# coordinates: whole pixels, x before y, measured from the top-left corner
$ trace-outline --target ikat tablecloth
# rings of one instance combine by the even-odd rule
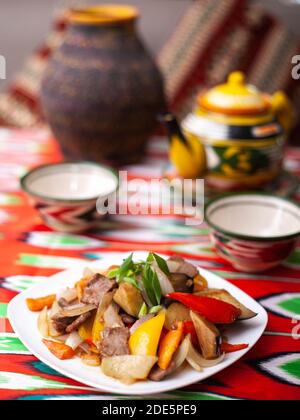
[[[36,284],[44,281],[46,277],[68,268],[79,262],[88,262],[100,258],[109,253],[148,250],[182,256],[222,276],[255,298],[268,310],[269,320],[267,331],[255,347],[244,359],[205,382],[166,394],[153,396],[157,398],[194,400],[251,399],[255,400],[300,399],[300,247],[295,252],[285,264],[274,271],[259,275],[241,274],[218,258],[211,246],[206,225],[198,227],[185,226],[181,218],[161,216],[114,216],[108,229],[84,235],[67,235],[53,232],[43,225],[37,213],[30,205],[26,197],[20,192],[18,179],[30,168],[42,164],[61,160],[59,148],[46,130],[19,131],[2,129],[0,133],[0,399],[22,400],[39,399],[93,399],[122,398],[105,394],[62,376],[48,367],[31,355],[14,333],[7,318],[7,307],[10,300],[18,293]],[[151,142],[149,155],[144,164],[129,168],[130,175],[147,179],[159,175],[166,160],[167,144],[160,137]],[[286,158],[286,168],[300,175],[300,150],[289,149]],[[296,198],[300,200],[300,190]]]

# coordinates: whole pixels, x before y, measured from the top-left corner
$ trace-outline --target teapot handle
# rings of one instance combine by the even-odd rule
[[[171,113],[166,113],[159,116],[159,120],[166,126],[169,135],[170,145],[170,149],[169,153],[171,161],[177,170],[178,174],[185,179],[196,179],[204,175],[207,169],[207,165],[206,152],[204,147],[198,138],[185,134],[182,129],[175,115]]]
[[[274,113],[283,127],[285,132],[288,137],[294,125],[295,121],[295,111],[293,106],[290,100],[286,94],[282,91],[278,91],[272,96],[271,101],[273,113]]]

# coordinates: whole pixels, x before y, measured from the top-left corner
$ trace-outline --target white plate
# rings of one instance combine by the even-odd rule
[[[228,329],[226,333],[231,344],[249,343],[249,349],[227,355],[222,363],[214,367],[205,369],[201,374],[187,367],[163,381],[156,383],[149,381],[139,382],[132,385],[125,385],[102,374],[100,368],[88,367],[82,364],[79,358],[65,361],[59,360],[52,355],[42,342],[37,326],[37,319],[38,315],[29,311],[26,305],[26,298],[34,298],[57,293],[64,288],[73,286],[82,276],[82,269],[76,268],[63,272],[51,277],[39,285],[20,294],[11,301],[8,308],[8,316],[15,331],[27,348],[40,360],[55,370],[68,377],[94,388],[113,393],[131,395],[149,395],[178,389],[206,379],[230,366],[246,354],[257,342],[262,335],[266,327],[268,319],[266,311],[253,299],[237,288],[218,276],[208,271],[200,269],[200,273],[207,279],[210,287],[225,289],[245,305],[258,314],[256,318],[236,324]],[[112,265],[120,264],[127,255],[123,253],[111,255],[89,265],[92,268],[106,269]],[[145,260],[148,254],[143,252],[136,252],[133,260]]]

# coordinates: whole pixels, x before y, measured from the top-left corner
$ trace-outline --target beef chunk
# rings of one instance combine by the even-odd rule
[[[180,257],[174,256],[170,258],[169,258],[167,262],[168,267],[171,273],[177,273],[184,274],[190,278],[194,278],[198,273],[198,271],[196,267],[192,264],[186,261],[182,258]]]
[[[124,313],[120,315],[122,320],[124,324],[129,325],[133,325],[136,321],[137,320],[133,317],[127,314]]]
[[[191,293],[192,292],[193,284],[194,284],[193,280],[189,278],[186,274],[176,273],[172,273],[169,277],[172,284],[174,288],[175,292]]]
[[[102,339],[99,346],[100,353],[102,357],[111,357],[115,356],[130,355],[128,342],[130,335],[129,329],[125,327],[118,327],[116,328],[107,328],[103,331],[102,335]]]
[[[58,318],[58,319],[53,318],[52,320],[54,327],[59,333],[64,334],[66,333],[66,330],[69,325],[73,323],[76,319],[76,317],[66,317],[62,318]]]
[[[70,333],[78,329],[85,321],[91,317],[92,313],[92,311],[81,315],[74,320],[71,324],[67,326],[66,331],[68,333]]]
[[[76,317],[72,317],[52,318],[52,321],[55,328],[60,334],[70,333],[74,331],[81,325],[92,315],[92,311],[91,311]]]
[[[58,305],[62,308],[64,308],[70,305],[67,301],[66,299],[62,298],[61,297],[58,301]]]
[[[158,365],[154,366],[154,367],[150,373],[149,378],[151,380],[157,382],[164,380],[165,378],[174,372],[175,365],[173,361],[172,361],[168,368],[164,370],[160,368],[159,367]]]
[[[88,284],[84,291],[84,293],[81,301],[86,304],[90,304],[93,305],[98,306],[104,295],[114,289],[117,285],[116,281],[111,280],[104,276],[96,273]]]

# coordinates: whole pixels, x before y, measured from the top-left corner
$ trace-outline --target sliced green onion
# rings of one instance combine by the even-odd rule
[[[147,303],[143,303],[143,304],[138,315],[138,318],[141,318],[147,315],[148,313],[148,308],[146,304]]]
[[[152,307],[149,312],[151,314],[156,314],[160,312],[163,308],[161,305],[157,305],[159,306]]]

